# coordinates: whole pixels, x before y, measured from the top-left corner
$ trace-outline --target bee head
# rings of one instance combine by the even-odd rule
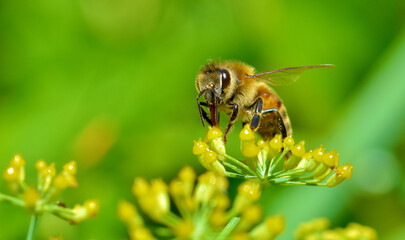
[[[225,69],[213,68],[205,67],[197,76],[196,81],[196,85],[197,89],[200,93],[203,91],[203,96],[206,100],[209,105],[215,104],[215,101],[222,101],[224,93],[224,89],[225,91],[229,85],[230,81],[230,75],[229,71]]]

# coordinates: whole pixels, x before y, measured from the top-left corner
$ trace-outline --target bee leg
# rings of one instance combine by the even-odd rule
[[[202,116],[209,124],[209,125],[213,126],[212,122],[205,111],[202,108]],[[200,102],[200,106],[208,107],[208,104],[205,102]],[[218,119],[215,121],[219,122],[219,115],[218,113],[216,118]]]
[[[261,114],[262,114],[263,100],[259,97],[252,106],[254,107],[254,115],[250,123],[250,128],[255,131],[258,128],[260,120]]]
[[[277,114],[277,120],[279,132],[283,135],[282,136],[283,139],[287,137],[287,132],[285,127],[284,122],[281,116],[276,108],[270,108],[272,109],[267,109],[263,110],[262,114],[264,114],[274,112]]]
[[[207,115],[207,113],[203,110],[201,106],[206,106],[208,105],[204,102],[200,102],[198,98],[197,100],[198,108],[200,116],[200,118],[204,127],[205,127],[204,119],[206,120],[208,124],[213,125],[210,119]]]
[[[287,133],[284,122],[281,116],[277,110],[277,120],[279,129],[282,135],[282,139],[286,138],[287,137]]]
[[[239,107],[236,103],[233,107],[233,111],[230,118],[229,122],[224,132],[224,143],[226,143],[226,137],[232,126],[236,120],[238,115]]]
[[[262,114],[270,113],[275,112],[277,115],[277,120],[279,132],[281,133],[283,139],[287,137],[287,133],[284,122],[281,116],[276,108],[271,108],[273,109],[267,109],[263,110]],[[288,151],[284,156],[285,161],[287,161],[292,154],[291,151]],[[281,151],[284,151],[284,148],[282,148]]]
[[[201,113],[204,120],[205,119],[209,125],[213,126],[211,119],[210,119],[205,111],[206,110],[201,109]],[[205,128],[204,124],[204,122],[203,125]],[[203,120],[201,121],[203,122]]]

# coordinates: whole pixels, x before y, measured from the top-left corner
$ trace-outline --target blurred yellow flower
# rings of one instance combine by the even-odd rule
[[[281,233],[283,221],[279,221],[269,227],[268,220],[255,226],[262,219],[262,211],[259,205],[255,204],[259,199],[261,192],[261,183],[256,181],[246,181],[239,186],[237,194],[232,204],[227,193],[229,184],[226,177],[214,172],[208,172],[201,174],[195,183],[196,175],[193,169],[187,166],[182,169],[177,176],[168,186],[160,179],[156,179],[149,182],[142,178],[136,178],[132,190],[138,201],[140,208],[150,219],[165,226],[158,231],[150,231],[133,204],[125,201],[120,202],[118,206],[118,216],[127,226],[131,239],[160,239],[164,236],[179,239],[226,239],[246,233],[267,236],[271,236],[271,239]],[[208,138],[219,135],[213,132]],[[200,153],[198,143],[195,152]]]

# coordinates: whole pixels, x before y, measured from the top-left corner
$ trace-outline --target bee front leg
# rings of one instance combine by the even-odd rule
[[[200,118],[204,127],[205,127],[204,120],[206,120],[209,125],[213,126],[213,125],[210,119],[205,111],[201,106],[206,106],[208,105],[204,102],[200,102],[198,98],[197,100],[198,108],[200,116]]]
[[[252,106],[254,109],[254,116],[253,116],[250,124],[250,128],[255,131],[258,127],[259,125],[260,119],[262,112],[263,104],[263,100],[259,97]]]
[[[203,119],[205,119],[208,123],[209,125],[213,126],[212,122],[205,111],[205,109],[204,111],[201,107],[201,112]],[[200,106],[208,107],[208,104],[205,102],[200,102]]]
[[[239,109],[239,107],[236,103],[233,107],[233,110],[228,124],[224,132],[224,143],[226,143],[226,137],[232,126],[236,120],[238,115]]]

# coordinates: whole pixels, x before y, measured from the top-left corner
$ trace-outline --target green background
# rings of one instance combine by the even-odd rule
[[[46,214],[41,220],[37,235],[42,240],[58,233],[66,239],[122,239],[127,237],[126,229],[116,216],[116,204],[121,199],[135,200],[131,193],[133,177],[172,179],[183,165],[193,165],[200,174],[203,170],[191,152],[193,140],[203,136],[205,131],[200,122],[196,106],[195,74],[210,59],[234,59],[243,61],[262,71],[285,67],[329,63],[336,64],[337,68],[308,71],[293,86],[276,88],[289,112],[296,140],[304,140],[310,149],[322,143],[329,149],[336,148],[341,154],[341,163],[350,162],[355,165],[353,178],[336,188],[290,187],[269,187],[263,194],[261,202],[266,214],[284,214],[288,225],[281,239],[290,239],[298,223],[317,217],[329,217],[334,227],[343,226],[352,221],[376,228],[381,239],[405,239],[405,180],[404,176],[405,138],[405,2],[401,0],[374,1],[274,0],[243,1],[239,0],[204,1],[122,0],[67,0],[0,1],[0,168],[4,169],[14,153],[21,153],[27,161],[28,180],[34,186],[36,176],[35,161],[41,158],[56,164],[59,170],[66,161],[77,160],[79,188],[66,190],[59,198],[70,206],[91,198],[99,199],[101,207],[98,217],[75,226]],[[30,217],[25,210],[0,202],[0,239],[24,239]],[[238,152],[237,126],[229,138],[229,152]],[[5,184],[1,180],[0,191],[7,192]]]

